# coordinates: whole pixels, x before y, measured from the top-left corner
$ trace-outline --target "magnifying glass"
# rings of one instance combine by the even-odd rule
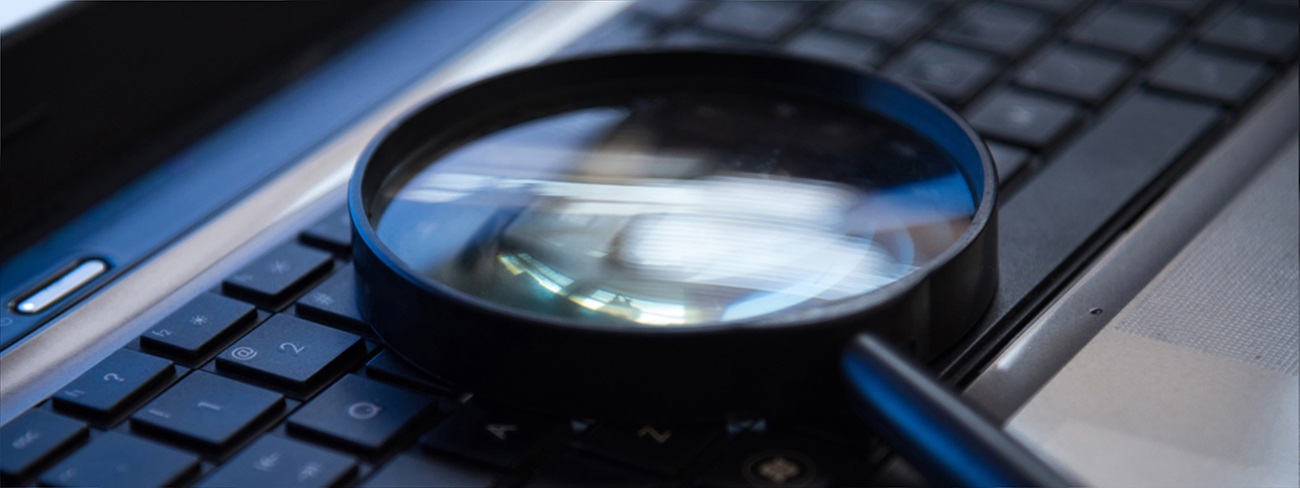
[[[989,154],[974,132],[949,110],[914,89],[842,67],[770,55],[712,52],[653,52],[600,56],[541,65],[489,78],[441,97],[387,128],[363,155],[349,189],[359,307],[381,338],[411,363],[489,398],[524,408],[607,419],[670,421],[710,420],[735,412],[769,415],[808,414],[828,402],[851,399],[868,422],[911,462],[943,484],[992,486],[1065,485],[1059,475],[978,415],[896,350],[924,361],[954,343],[986,308],[996,288],[995,219],[996,177]]]

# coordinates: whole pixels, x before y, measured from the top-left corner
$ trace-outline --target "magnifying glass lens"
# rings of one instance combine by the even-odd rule
[[[790,323],[829,303],[856,298],[896,282],[930,263],[953,245],[971,224],[980,196],[947,153],[908,128],[868,112],[778,93],[687,89],[640,92],[588,103],[534,110],[522,108],[496,122],[480,124],[465,136],[407,163],[382,184],[368,214],[379,239],[410,272],[470,296],[526,315],[607,327],[695,327],[743,321],[767,324]]]

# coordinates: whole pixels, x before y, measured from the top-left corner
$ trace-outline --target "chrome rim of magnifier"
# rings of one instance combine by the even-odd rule
[[[420,367],[485,396],[532,408],[574,414],[652,419],[711,418],[734,411],[774,413],[816,406],[807,399],[836,395],[838,350],[857,332],[870,331],[926,360],[954,343],[988,306],[997,283],[994,222],[996,177],[989,154],[974,132],[947,108],[917,90],[846,67],[767,54],[683,51],[616,54],[555,62],[489,78],[436,99],[387,128],[363,155],[348,192],[353,221],[359,307],[376,331],[397,353]],[[607,318],[565,320],[588,312],[540,312],[513,304],[520,292],[494,303],[497,287],[458,284],[414,258],[392,237],[385,239],[377,228],[406,183],[422,178],[420,171],[431,167],[438,192],[424,192],[420,203],[473,200],[462,192],[448,198],[447,188],[483,187],[482,179],[438,170],[470,143],[520,123],[568,111],[616,105],[646,94],[688,93],[694,90],[744,97],[784,97],[847,116],[875,117],[922,137],[916,148],[938,148],[971,198],[968,221],[925,260],[862,292],[772,314],[752,314],[736,320],[701,320],[688,326],[646,326]],[[471,229],[538,229],[532,206],[503,217],[490,211],[480,220],[462,211],[423,230],[442,239],[419,244],[457,242],[481,243],[484,236],[452,227],[445,222],[472,220]],[[707,178],[685,178],[690,184],[653,188],[691,198],[726,191],[729,174],[709,174]],[[573,187],[532,177],[529,188],[550,198]],[[495,251],[546,233],[519,231],[513,240],[492,234]],[[518,253],[495,252],[492,257],[515,256],[509,272],[524,275]],[[671,229],[684,226],[680,217],[668,223],[636,228]],[[592,298],[563,292],[565,306]],[[589,263],[551,259],[574,270]],[[464,251],[438,263],[470,260]],[[612,127],[632,127],[615,135],[638,132],[625,120]],[[610,199],[636,192],[621,186]],[[583,172],[583,182],[605,181]],[[785,191],[780,198],[799,198],[797,192]]]

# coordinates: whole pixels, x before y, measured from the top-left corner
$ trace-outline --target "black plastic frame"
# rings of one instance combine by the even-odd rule
[[[465,387],[479,396],[503,400],[522,407],[606,418],[677,421],[715,418],[728,413],[772,415],[818,407],[841,396],[838,368],[839,351],[857,332],[869,331],[927,360],[953,344],[979,318],[992,299],[997,284],[996,221],[996,174],[989,152],[971,128],[954,113],[919,90],[841,66],[769,54],[727,52],[667,51],[616,54],[554,62],[492,77],[454,91],[418,109],[386,128],[362,155],[349,188],[349,210],[355,223],[353,244],[360,311],[395,352],[420,367]],[[883,288],[814,315],[775,323],[752,322],[709,324],[700,327],[611,329],[523,315],[424,279],[406,267],[377,239],[371,219],[376,192],[407,163],[457,142],[479,122],[507,113],[514,107],[609,90],[626,90],[647,84],[681,86],[717,83],[777,90],[879,114],[925,136],[952,156],[979,197],[971,224],[948,250],[920,269]]]

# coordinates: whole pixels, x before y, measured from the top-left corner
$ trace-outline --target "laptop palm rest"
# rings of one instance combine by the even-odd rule
[[[1293,140],[1219,213],[1069,363],[1008,420],[1008,428],[1027,443],[1047,453],[1090,484],[1105,486],[1143,484],[1170,486],[1296,486],[1300,435],[1300,343],[1300,301],[1294,292],[1300,284],[1300,217],[1297,140]]]

